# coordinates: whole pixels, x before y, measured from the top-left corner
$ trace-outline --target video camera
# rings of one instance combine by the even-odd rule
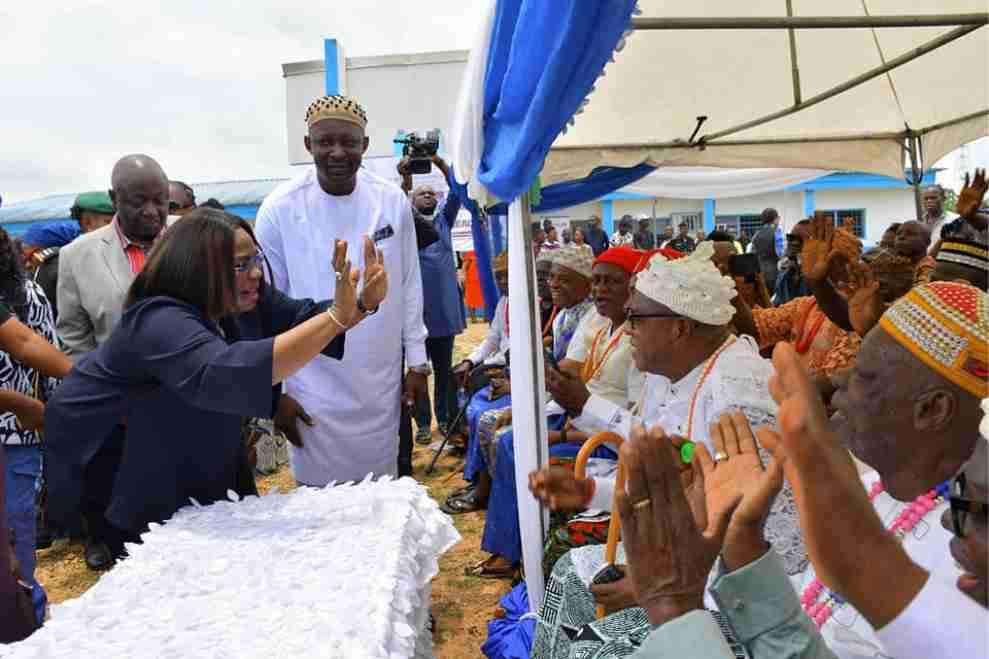
[[[436,154],[439,147],[439,141],[440,133],[438,129],[433,129],[423,134],[416,132],[409,133],[403,139],[395,139],[394,143],[404,144],[403,157],[408,157],[410,161],[409,174],[429,174],[432,166],[431,157]]]

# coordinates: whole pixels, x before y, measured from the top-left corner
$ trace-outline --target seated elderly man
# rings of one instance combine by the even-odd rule
[[[754,441],[744,419],[721,420],[717,445],[727,453],[727,463],[713,463],[706,451],[698,450],[705,506],[688,505],[661,432],[639,433],[622,450],[630,477],[619,503],[635,589],[653,631],[634,640],[635,656],[725,659],[736,656],[805,657],[815,659],[882,657],[980,657],[989,655],[985,630],[989,552],[986,541],[989,420],[982,418],[981,439],[971,431],[979,421],[979,397],[987,393],[987,294],[960,283],[934,283],[916,288],[892,306],[866,338],[854,370],[837,395],[837,425],[829,420],[815,388],[791,346],[783,344],[774,351],[773,397],[780,403],[781,437],[767,427],[759,430],[759,439],[777,458],[764,474],[753,459]],[[754,522],[777,487],[780,467],[794,486],[800,522],[814,565],[827,585],[808,572],[798,594]],[[710,591],[726,619],[719,627],[703,609],[704,573],[716,564]],[[878,471],[860,477],[845,447]],[[725,643],[726,631],[736,646]]]
[[[767,388],[772,371],[768,362],[760,357],[757,345],[748,336],[736,337],[729,330],[734,311],[731,301],[736,295],[733,279],[721,275],[712,261],[713,245],[705,241],[690,256],[671,262],[661,255],[652,256],[648,269],[638,275],[627,308],[627,323],[636,368],[647,374],[642,399],[631,412],[602,399],[591,396],[582,406],[569,411],[576,416],[575,423],[596,422],[627,439],[633,425],[660,426],[679,443],[688,462],[694,445],[702,442],[718,461],[724,457],[717,453],[708,427],[726,413],[739,409],[754,426],[775,426],[776,407]],[[596,656],[625,656],[649,630],[648,618],[635,604],[628,578],[610,584],[588,586],[593,572],[603,564],[604,546],[597,545],[571,550],[558,561],[547,584],[547,595],[537,626],[533,656],[565,657],[572,653],[600,651]],[[553,508],[570,509],[611,509],[615,481],[599,477],[577,481],[572,474],[552,467],[530,475],[530,489]],[[787,574],[800,574],[808,564],[793,509],[792,492],[787,488],[771,509],[765,532],[782,557]],[[595,621],[595,604],[603,604],[610,615]]]
[[[588,436],[601,428],[588,424],[570,426],[562,412],[570,399],[583,399],[595,395],[627,409],[637,399],[642,387],[642,376],[632,365],[628,332],[625,328],[624,308],[629,294],[629,282],[646,253],[631,248],[623,247],[606,250],[594,261],[591,294],[595,307],[581,322],[563,360],[558,362],[559,369],[547,364],[547,386],[554,400],[548,407],[550,433],[549,440],[551,458],[573,459]],[[481,547],[492,555],[468,571],[469,575],[493,578],[511,577],[521,557],[521,538],[518,519],[514,456],[514,433],[507,427],[492,442],[493,455],[488,456],[488,465],[492,472],[492,484],[484,535]],[[615,461],[618,457],[612,448],[600,447],[593,455]],[[556,260],[552,284],[556,290],[561,284],[556,270],[561,262]],[[586,258],[586,251],[571,250]]]
[[[539,256],[540,263],[551,262],[549,288],[556,311],[551,322],[551,348],[555,357],[562,360],[581,320],[592,306],[589,298],[593,257],[588,253],[571,248],[564,248]],[[490,384],[474,394],[467,409],[468,429],[468,444],[463,477],[470,485],[452,494],[441,508],[450,515],[472,512],[486,508],[491,482],[485,467],[486,460],[478,436],[479,426],[482,416],[488,415],[490,425],[495,421],[491,417],[511,404],[508,374],[502,371]],[[473,354],[453,370],[463,378],[483,360],[489,365],[505,365],[509,346],[507,253],[503,253],[495,261],[495,275],[502,293],[488,336]],[[498,352],[490,356],[494,345],[500,346]]]

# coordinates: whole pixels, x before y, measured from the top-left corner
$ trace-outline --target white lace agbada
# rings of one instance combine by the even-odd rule
[[[745,414],[753,428],[776,425],[777,406],[768,392],[768,381],[773,372],[771,364],[760,356],[757,345],[750,337],[743,336],[735,339],[719,356],[699,389],[698,384],[707,365],[706,360],[677,382],[652,374],[647,374],[640,414],[619,407],[599,397],[591,396],[580,417],[572,421],[576,427],[605,428],[627,438],[633,425],[660,426],[669,434],[686,436],[691,426],[691,441],[704,443],[713,455],[714,449],[709,433],[709,425],[718,421],[723,414],[738,410]],[[774,503],[765,527],[765,536],[782,558],[788,574],[795,575],[806,569],[808,561],[800,530],[798,516],[791,488],[787,483]],[[614,478],[596,478],[596,491],[589,508],[610,510],[614,492]],[[688,417],[692,400],[696,396],[692,425]],[[763,460],[768,460],[768,454],[760,447]]]

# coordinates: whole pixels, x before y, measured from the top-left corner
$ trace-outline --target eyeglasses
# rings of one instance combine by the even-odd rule
[[[963,498],[967,483],[965,473],[960,473],[951,485],[951,492],[949,498],[954,535],[960,538],[965,538],[965,523],[969,514],[978,515],[983,518],[989,518],[989,503]]]
[[[630,329],[634,329],[637,321],[652,318],[659,318],[674,319],[683,318],[683,316],[675,314],[657,313],[634,313],[630,310],[627,309],[625,319],[627,324]]]
[[[242,274],[252,272],[255,268],[262,269],[264,261],[264,254],[259,250],[256,254],[243,261],[235,262],[233,268],[235,273]]]

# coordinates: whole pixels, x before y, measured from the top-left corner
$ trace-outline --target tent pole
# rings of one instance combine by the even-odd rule
[[[795,39],[795,30],[791,27],[788,31],[788,36],[792,77],[794,104],[799,105],[802,99],[799,70],[797,59],[797,53]],[[786,0],[787,17],[793,17],[792,4],[792,0]]]
[[[918,136],[921,136],[927,133],[944,128],[945,128],[977,118],[981,117],[985,117],[989,118],[989,109],[982,110],[954,119],[929,126],[915,131]]]
[[[698,141],[707,142],[755,127],[798,112],[847,91],[949,43],[981,27],[981,25],[966,25],[950,31],[906,53],[843,83],[790,107],[703,137]]]
[[[914,190],[915,202],[915,206],[917,221],[923,222],[922,201],[922,194],[921,183],[923,179],[923,173],[920,168],[919,143],[919,138],[911,132],[907,136],[908,151],[911,164],[911,180]]]
[[[538,311],[530,211],[530,197],[526,192],[509,205],[508,231],[509,239],[509,309],[513,431],[515,462],[515,483],[527,588],[531,612],[538,612],[543,600],[545,580],[542,570],[543,544],[549,521],[548,512],[528,491],[528,474],[548,464],[549,446],[545,411],[546,398],[540,318]]]
[[[989,13],[981,12],[949,15],[897,15],[877,16],[799,17],[788,16],[740,17],[637,17],[632,19],[632,28],[636,30],[710,30],[733,29],[827,29],[860,28],[926,27],[937,26],[982,25],[989,23]]]

